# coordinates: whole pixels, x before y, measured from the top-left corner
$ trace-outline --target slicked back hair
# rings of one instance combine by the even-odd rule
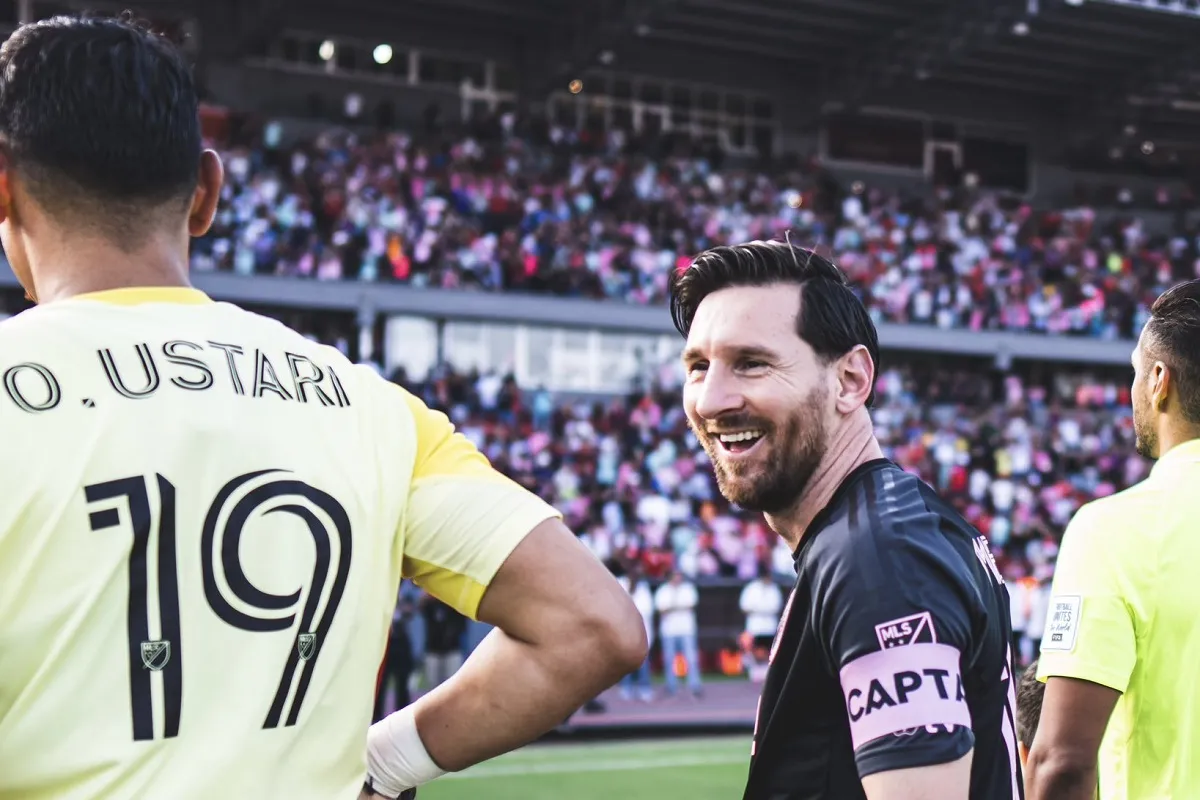
[[[716,247],[700,254],[687,269],[675,274],[670,287],[670,309],[676,329],[686,338],[701,302],[712,293],[728,287],[791,284],[801,288],[796,333],[827,364],[838,359],[860,344],[867,349],[878,377],[880,360],[877,330],[864,305],[851,289],[844,273],[829,260],[810,250],[795,247],[788,242],[754,241],[742,245]],[[868,408],[874,403],[875,391],[873,386],[867,402]]]
[[[198,97],[189,66],[179,48],[126,15],[120,18],[58,16],[20,27],[0,48],[0,140],[13,169],[23,177],[31,195],[51,215],[96,228],[125,242],[138,236],[155,217],[147,214],[178,200],[178,213],[185,213],[198,181],[202,145]]]
[[[1200,424],[1200,278],[1175,285],[1160,296],[1153,305],[1146,329],[1151,360],[1160,360],[1167,364],[1171,372],[1180,401],[1182,417],[1192,424]]]

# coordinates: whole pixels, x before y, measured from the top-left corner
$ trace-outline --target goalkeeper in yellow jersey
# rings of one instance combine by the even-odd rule
[[[7,457],[0,461],[0,751],[0,800],[245,800],[355,800],[363,791],[387,798],[533,740],[642,662],[646,648],[644,625],[629,596],[541,500],[499,474],[450,421],[395,385],[276,322],[211,299],[188,284],[188,238],[206,233],[223,185],[218,155],[202,150],[197,97],[188,66],[173,45],[124,20],[59,17],[19,28],[0,49],[0,238],[15,274],[39,306],[0,324],[0,417]],[[462,613],[497,626],[450,682],[370,728],[375,682],[402,574]]]

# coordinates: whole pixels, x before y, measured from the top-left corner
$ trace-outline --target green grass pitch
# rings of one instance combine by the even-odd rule
[[[724,800],[741,796],[749,762],[750,734],[738,737],[624,741],[613,743],[533,745],[465,771],[444,777],[420,789],[419,800],[640,800],[660,800],[664,798],[708,798]]]

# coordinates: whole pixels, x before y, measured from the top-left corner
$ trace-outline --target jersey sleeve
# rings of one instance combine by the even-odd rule
[[[1132,539],[1127,530],[1114,530],[1101,509],[1084,506],[1067,527],[1056,563],[1038,667],[1038,678],[1043,681],[1052,676],[1076,678],[1105,686],[1124,693],[1136,662],[1136,639],[1133,619],[1126,601],[1127,565],[1138,558],[1137,553],[1127,553],[1122,541]]]
[[[975,741],[963,685],[961,664],[972,653],[969,604],[972,594],[957,576],[964,568],[951,551],[943,552],[911,535],[903,537],[881,537],[852,545],[853,551],[831,560],[831,569],[815,584],[819,634],[830,668],[840,683],[859,775],[946,763],[970,753]],[[940,534],[925,539],[944,542]]]
[[[416,425],[417,452],[403,525],[402,574],[442,601],[474,620],[485,590],[506,559],[531,530],[545,520],[562,517],[556,509],[498,472],[467,438],[456,431],[446,415],[432,410],[410,393],[403,393]]]

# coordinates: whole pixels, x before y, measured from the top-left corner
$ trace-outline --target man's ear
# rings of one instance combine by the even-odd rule
[[[10,160],[7,151],[0,146],[0,225],[10,218],[12,206],[12,190]]]
[[[217,153],[212,150],[205,150],[201,155],[200,167],[197,185],[189,210],[188,223],[189,234],[193,237],[200,237],[207,233],[214,220],[223,184],[223,165]]]
[[[1157,411],[1161,412],[1165,410],[1173,378],[1170,368],[1163,361],[1155,361],[1150,370],[1149,379],[1150,398],[1152,407]]]
[[[857,345],[839,360],[837,369],[838,387],[836,406],[840,413],[847,414],[865,405],[873,389],[875,378],[875,367],[867,348],[862,345]]]

